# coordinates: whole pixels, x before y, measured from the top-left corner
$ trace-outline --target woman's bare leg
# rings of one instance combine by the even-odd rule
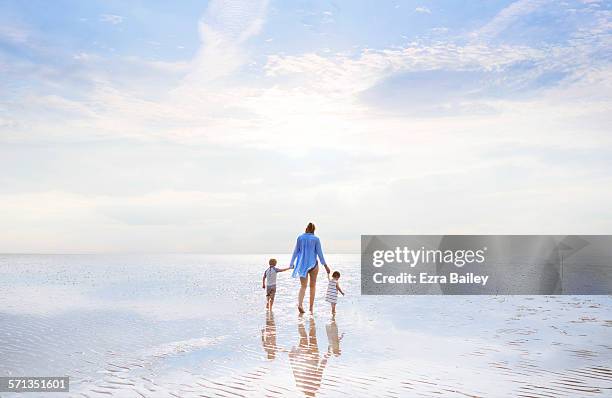
[[[308,277],[303,277],[305,278],[300,277],[300,282],[301,284],[298,297],[298,308],[302,313],[303,311],[303,302],[307,285],[308,279]]]
[[[312,314],[313,312],[314,301],[316,290],[317,277],[319,268],[320,267],[316,266],[308,272],[310,280],[310,289],[309,306],[309,310]]]

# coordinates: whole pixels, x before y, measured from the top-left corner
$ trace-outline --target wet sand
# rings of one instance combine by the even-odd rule
[[[297,283],[287,272],[279,275],[274,312],[266,312],[261,278],[268,256],[139,255],[127,256],[41,256],[1,255],[0,260],[0,375],[31,376],[71,376],[71,397],[326,397],[347,396],[404,397],[408,396],[505,397],[612,396],[612,296],[534,296],[494,297],[402,296],[376,297],[359,295],[359,256],[329,255],[328,262],[342,272],[341,283],[348,296],[339,297],[336,320],[331,318],[328,303],[324,303],[325,275],[321,273],[315,316],[298,316],[295,301]],[[276,255],[282,265],[289,255]],[[1,393],[2,398],[23,395]]]

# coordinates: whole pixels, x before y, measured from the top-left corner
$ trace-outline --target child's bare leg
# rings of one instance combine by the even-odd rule
[[[331,303],[331,307],[332,313],[333,314],[335,315],[336,311],[336,305],[335,303]]]
[[[269,303],[269,309],[272,310],[272,307],[274,302],[274,298],[270,298]]]

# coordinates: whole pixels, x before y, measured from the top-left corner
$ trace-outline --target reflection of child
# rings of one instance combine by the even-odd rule
[[[344,332],[340,337],[339,335],[338,328],[336,323],[333,319],[329,324],[326,325],[326,330],[328,341],[328,353],[332,353],[336,356],[341,356],[340,341],[344,336]]]
[[[269,268],[264,272],[263,277],[262,284],[262,288],[266,289],[266,309],[272,310],[272,306],[274,301],[276,290],[276,274],[279,272],[284,272],[290,268],[276,268],[277,260],[273,258],[269,260]]]
[[[267,354],[267,358],[271,360],[275,359],[278,348],[276,344],[276,327],[273,312],[269,311],[271,312],[267,312],[266,319],[266,324],[262,332],[262,343],[265,350]]]
[[[340,273],[338,271],[334,271],[330,279],[329,275],[328,276],[329,281],[327,290],[325,300],[331,304],[332,313],[334,316],[336,312],[335,310],[337,299],[337,295],[339,291],[344,297],[344,293],[340,287],[338,281],[340,277]]]

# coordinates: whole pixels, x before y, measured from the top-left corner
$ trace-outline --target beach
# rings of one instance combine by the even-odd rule
[[[329,304],[325,302],[326,274],[320,271],[314,316],[298,316],[296,301],[298,281],[290,277],[290,271],[278,274],[276,299],[272,313],[265,310],[265,292],[261,287],[261,278],[269,257],[277,257],[280,266],[286,266],[291,254],[270,254],[242,255],[160,254],[156,255],[0,255],[0,376],[70,376],[70,397],[362,397],[448,396],[453,397],[503,397],[612,396],[612,296],[360,296],[359,255],[325,255],[332,269],[341,271],[340,283],[347,296],[338,298],[336,318],[332,320]],[[0,393],[3,398],[23,395]]]

